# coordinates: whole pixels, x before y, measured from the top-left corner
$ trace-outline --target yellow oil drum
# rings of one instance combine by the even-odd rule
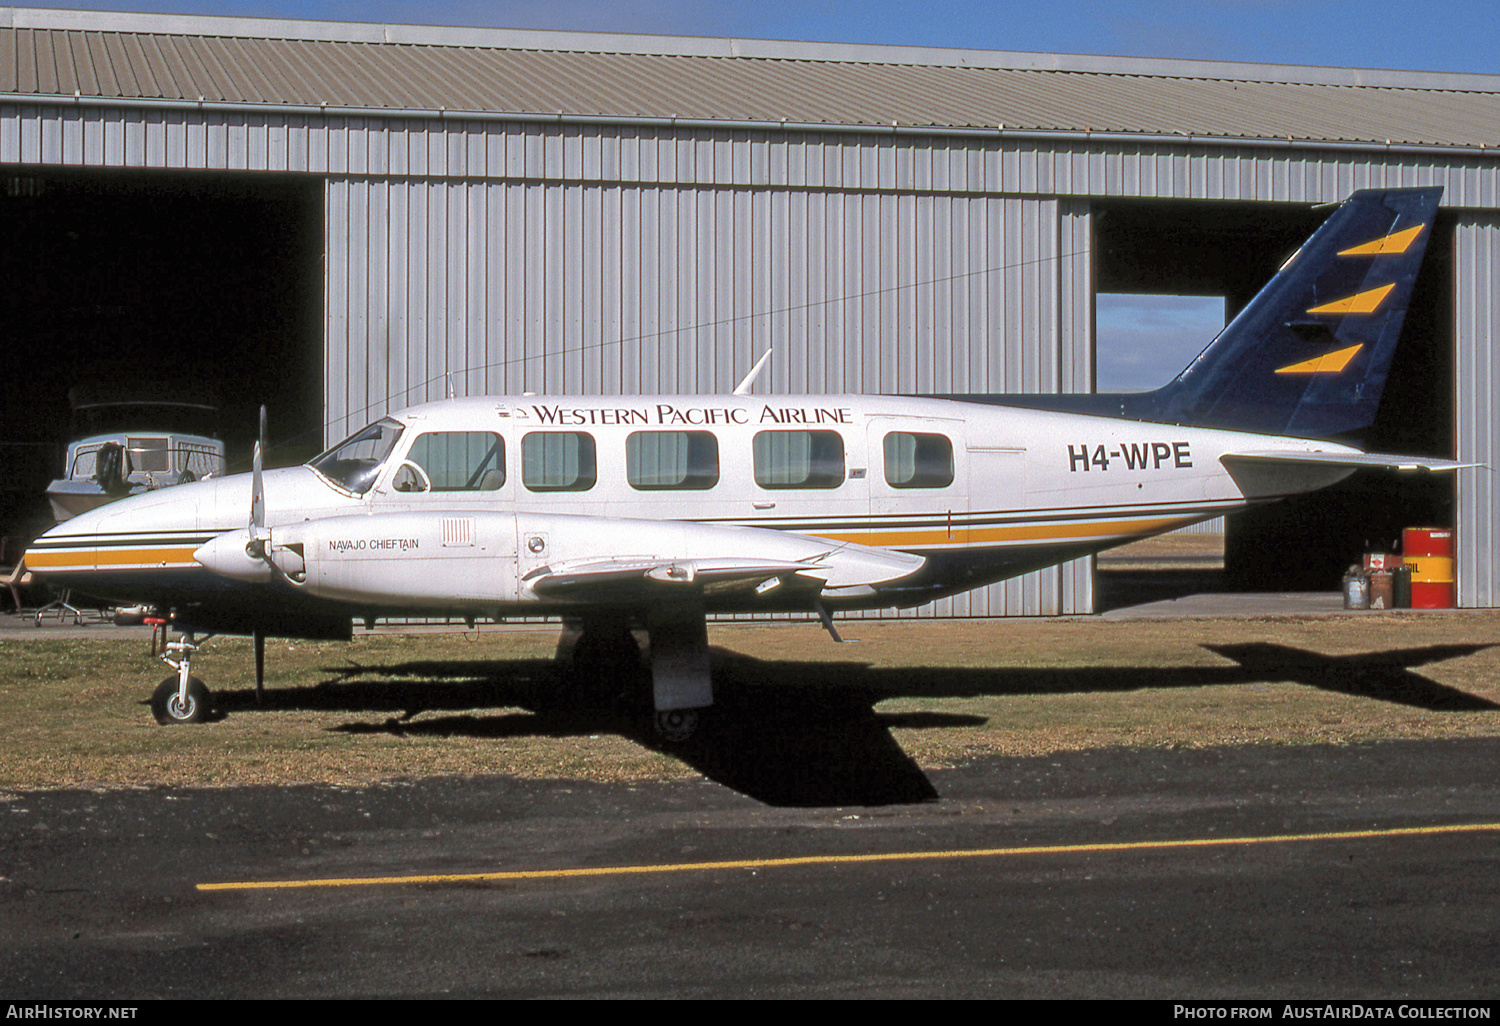
[[[1411,604],[1413,608],[1451,608],[1455,605],[1454,534],[1451,528],[1406,528],[1403,533],[1403,562],[1411,571]]]

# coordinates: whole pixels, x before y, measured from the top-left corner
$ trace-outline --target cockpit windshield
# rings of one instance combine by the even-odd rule
[[[309,465],[339,487],[360,495],[368,491],[375,481],[381,464],[392,451],[404,428],[399,422],[389,418],[383,418],[318,456]]]

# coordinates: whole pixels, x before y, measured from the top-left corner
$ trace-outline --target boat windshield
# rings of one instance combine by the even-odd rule
[[[403,430],[403,425],[388,417],[374,423],[315,458],[309,465],[336,485],[353,493],[361,495],[368,491],[377,477],[380,466],[393,449]]]

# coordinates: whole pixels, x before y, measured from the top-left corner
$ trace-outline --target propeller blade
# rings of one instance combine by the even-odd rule
[[[265,560],[269,563],[267,549],[270,533],[266,527],[263,469],[263,460],[267,431],[266,407],[260,406],[259,438],[254,444],[252,463],[252,487],[250,516],[247,530],[248,540],[244,551],[253,558]]]
[[[262,457],[260,443],[256,441],[254,450],[251,507],[249,525],[253,533],[258,533],[259,529],[264,527],[265,520],[262,465]]]
[[[259,415],[259,436],[253,451],[253,473],[250,526],[253,534],[258,536],[265,525],[265,510],[263,476],[263,462],[267,439],[267,416],[266,407],[261,405]]]

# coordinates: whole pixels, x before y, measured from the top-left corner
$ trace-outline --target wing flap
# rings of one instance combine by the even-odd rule
[[[537,568],[523,579],[537,595],[548,599],[584,601],[629,601],[668,597],[689,588],[706,594],[767,589],[775,582],[817,592],[825,583],[820,576],[801,576],[814,569],[803,563],[771,560],[727,558],[672,560],[668,559],[627,558],[590,561],[566,566]]]

